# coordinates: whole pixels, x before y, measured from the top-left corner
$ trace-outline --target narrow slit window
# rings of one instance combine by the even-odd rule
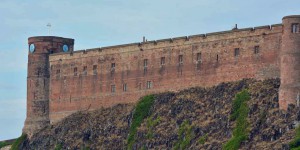
[[[111,85],[111,93],[115,93],[116,91],[116,86],[115,85]]]
[[[84,66],[83,69],[83,75],[87,75],[87,66]]]
[[[97,65],[93,65],[93,74],[96,75],[97,75]]]
[[[152,82],[151,81],[147,81],[147,89],[151,89],[152,87]]]
[[[292,23],[292,33],[299,33],[299,24],[298,23],[294,23],[293,25]]]
[[[144,74],[148,73],[147,72],[148,64],[148,59],[144,59]]]
[[[56,73],[57,77],[60,77],[60,72],[61,74],[60,69],[59,69],[55,71],[57,72]]]
[[[200,63],[201,63],[202,59],[201,61],[201,53],[197,53],[197,62]]]
[[[77,67],[75,67],[73,71],[74,71],[74,76],[77,76],[78,75],[77,71]]]
[[[111,70],[114,71],[115,69],[116,64],[114,63],[112,63],[111,66]]]
[[[148,59],[144,59],[144,67],[147,67],[148,65]]]
[[[165,57],[161,57],[161,66],[164,66],[165,64]]]
[[[182,65],[183,63],[183,55],[179,55],[178,59],[179,63],[179,65]]]
[[[259,46],[255,46],[254,49],[254,54],[258,54],[259,52]]]
[[[234,53],[235,58],[236,57],[239,56],[240,52],[240,49],[239,48],[235,48]]]
[[[217,63],[219,60],[219,55],[217,53],[216,58]]]
[[[126,92],[127,90],[127,83],[124,83],[123,86],[123,91]]]
[[[115,68],[116,64],[115,63],[111,63],[111,77],[113,77],[115,73]]]

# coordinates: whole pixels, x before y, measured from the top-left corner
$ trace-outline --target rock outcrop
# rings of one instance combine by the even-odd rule
[[[240,149],[289,149],[288,143],[293,139],[295,133],[294,129],[300,119],[300,108],[290,104],[287,111],[279,110],[278,96],[278,92],[280,85],[280,79],[272,79],[261,81],[250,79],[246,79],[237,82],[223,83],[210,88],[206,88],[196,87],[184,90],[177,93],[163,93],[155,95],[155,101],[148,116],[137,130],[135,141],[133,145],[133,149],[172,149],[180,142],[180,138],[185,139],[185,149],[221,149],[223,145],[231,138],[235,122],[230,120],[230,115],[232,111],[232,102],[235,95],[243,89],[247,89],[251,98],[247,103],[249,110],[248,116],[249,128],[249,135],[246,141],[241,144]],[[90,112],[79,112],[72,115],[54,125],[45,127],[26,141],[23,145],[23,149],[52,149],[56,148],[67,149],[126,149],[128,136],[133,114],[135,108],[133,104],[121,104],[110,108],[102,108],[98,110]],[[186,123],[186,127],[182,126]]]

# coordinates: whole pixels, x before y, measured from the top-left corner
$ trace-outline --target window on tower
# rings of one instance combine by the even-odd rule
[[[292,33],[299,33],[299,24],[297,23],[293,23],[292,26]]]

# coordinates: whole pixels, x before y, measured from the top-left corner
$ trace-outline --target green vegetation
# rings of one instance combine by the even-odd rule
[[[80,149],[82,150],[90,150],[90,148],[89,147],[85,147],[85,146]]]
[[[239,147],[242,141],[246,140],[248,136],[249,132],[247,128],[248,128],[249,124],[247,120],[249,109],[247,105],[247,102],[250,98],[250,96],[247,90],[240,91],[242,92],[237,93],[233,102],[233,112],[230,117],[231,120],[234,121],[236,120],[236,124],[234,129],[233,130],[233,136],[223,147],[224,150],[237,150]]]
[[[58,144],[55,146],[55,150],[61,150],[62,148],[62,144]]]
[[[159,123],[160,119],[160,117],[158,117],[155,119],[154,120],[153,116],[152,116],[148,118],[147,121],[147,130],[148,128],[147,138],[149,139],[153,138],[153,127],[154,127]]]
[[[209,134],[205,134],[205,135],[200,137],[198,141],[198,143],[203,144],[206,142],[208,135]]]
[[[0,148],[2,148],[10,144],[7,144],[9,143],[4,142],[0,142]]]
[[[300,127],[299,125],[296,129],[296,136],[294,140],[289,143],[289,145],[291,149],[292,150],[300,150]]]
[[[19,138],[17,138],[13,144],[12,143],[11,150],[18,150],[21,144],[27,139],[27,135],[26,134],[22,134]]]
[[[189,145],[191,141],[194,137],[194,134],[192,132],[192,127],[194,126],[190,125],[189,125],[188,121],[184,121],[180,126],[178,133],[179,140],[175,143],[174,150],[179,150],[177,149],[183,150],[181,149],[186,149],[188,145]]]
[[[132,149],[133,144],[135,141],[135,137],[137,130],[137,129],[141,124],[143,120],[149,116],[150,110],[154,102],[154,95],[146,95],[148,96],[144,96],[137,104],[134,112],[133,115],[132,123],[131,124],[129,134],[127,141],[128,149]]]

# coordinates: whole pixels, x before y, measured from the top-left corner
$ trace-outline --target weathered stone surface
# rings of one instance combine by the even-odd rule
[[[279,103],[273,103],[273,107],[279,106],[286,110],[289,104],[295,104],[299,98],[300,72],[300,33],[291,33],[291,26],[295,23],[300,23],[300,16],[289,16],[284,18],[282,24],[235,30],[169,39],[122,45],[78,51],[73,51],[74,40],[57,37],[35,37],[29,38],[29,44],[36,44],[36,52],[29,53],[28,72],[27,117],[23,131],[30,134],[46,124],[54,123],[77,111],[94,110],[103,107],[110,107],[120,103],[135,103],[142,95],[171,91],[177,91],[196,86],[209,87],[225,82],[235,81],[247,78],[261,79],[282,78],[279,97],[274,97],[274,101],[279,101]],[[174,107],[170,112],[175,116],[182,111],[183,107]],[[223,91],[221,87],[213,98],[214,102]],[[69,52],[63,52],[61,47],[65,44],[69,46]],[[211,108],[218,112],[222,105],[215,105]],[[239,90],[242,86],[237,86],[235,90]],[[264,94],[259,96],[264,99]]]

